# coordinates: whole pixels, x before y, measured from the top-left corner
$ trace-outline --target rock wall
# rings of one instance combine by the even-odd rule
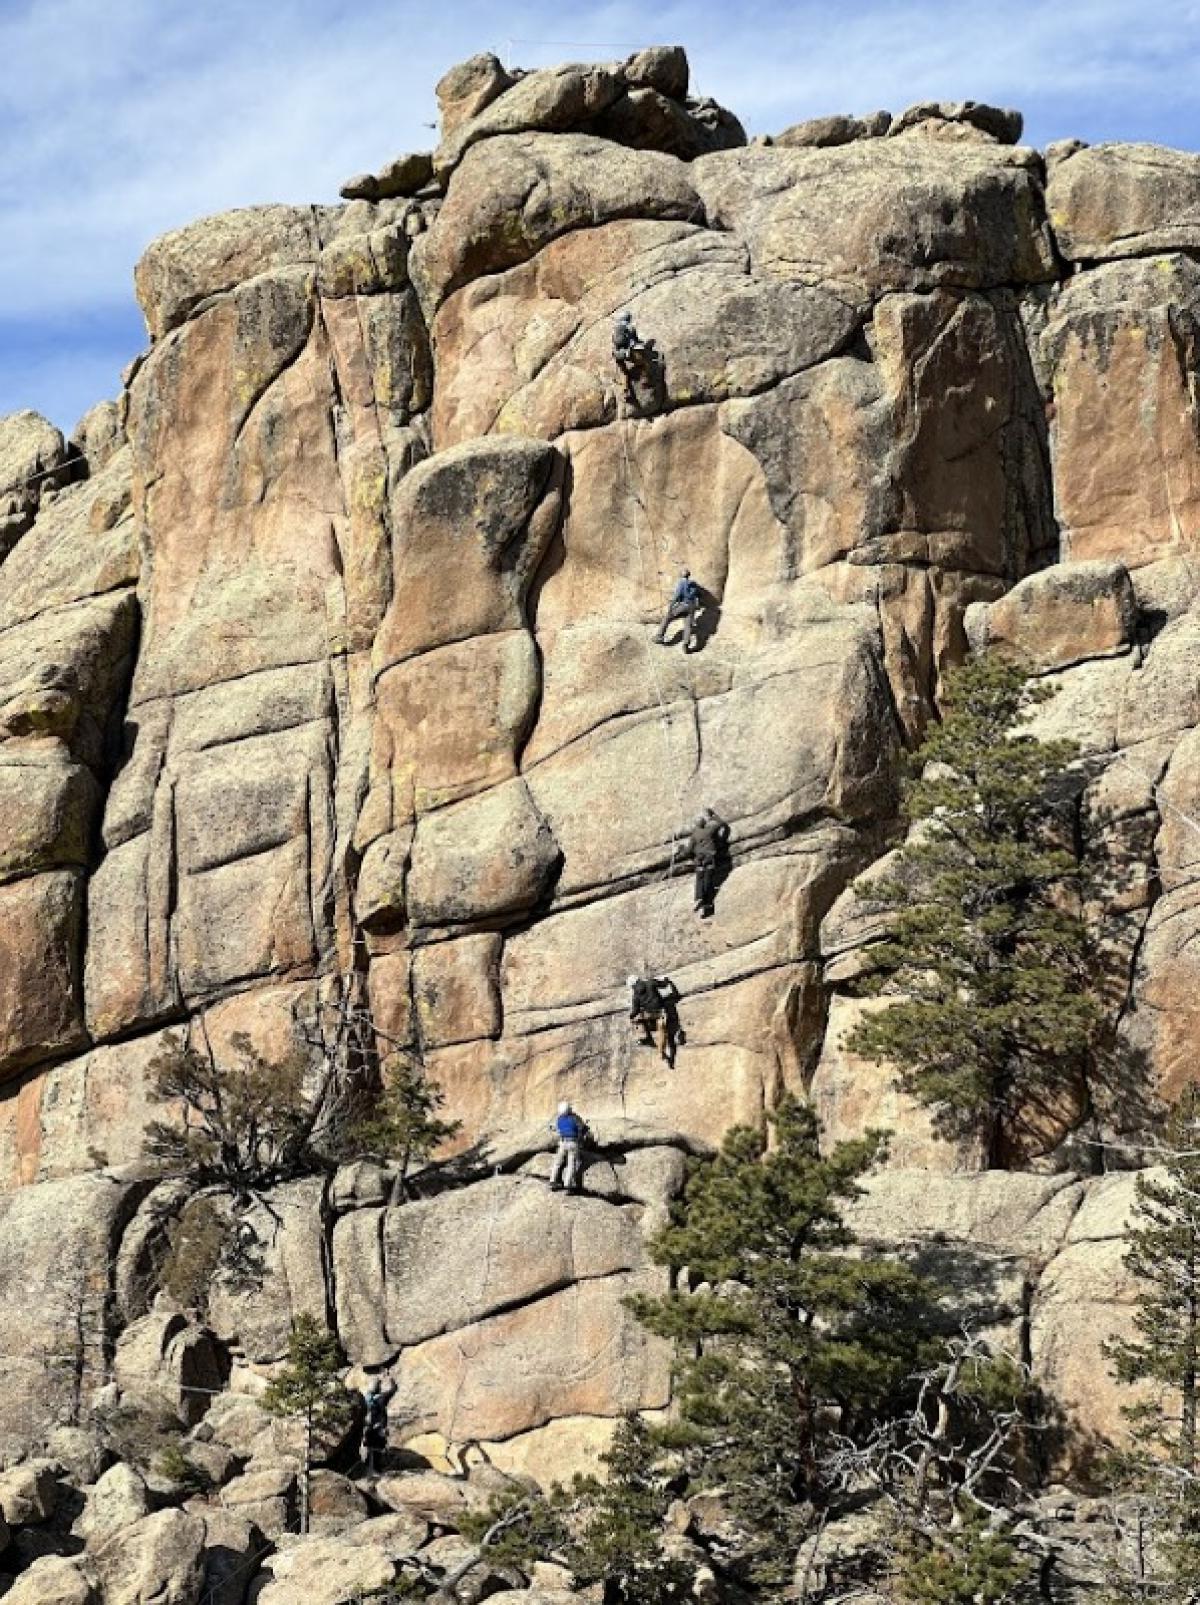
[[[980,1155],[938,1142],[881,1068],[854,1061],[840,1045],[877,929],[849,888],[896,844],[898,762],[934,712],[940,674],[969,650],[1030,653],[1060,691],[1040,720],[1080,740],[1089,764],[1076,822],[1081,851],[1110,866],[1112,890],[1093,913],[1115,957],[1114,1019],[1148,1086],[1169,1094],[1193,1073],[1200,735],[1196,322],[1200,301],[1200,157],[1139,146],[1021,148],[1018,116],[969,103],[810,124],[749,145],[731,113],[687,97],[687,59],[665,48],[620,63],[514,75],[480,56],[443,79],[441,144],[349,182],[344,206],[258,207],[195,223],[153,243],[135,273],[152,344],[69,443],[31,413],[0,421],[0,1273],[5,1374],[70,1376],[37,1394],[5,1387],[0,1428],[19,1444],[107,1365],[125,1327],[146,1314],[142,1266],[162,1201],[143,1160],[147,1065],[168,1032],[278,1060],[305,1048],[304,1023],[322,1001],[365,987],[378,1025],[421,1057],[474,1153],[503,1174],[401,1209],[370,1166],[291,1185],[258,1224],[269,1272],[261,1294],[215,1298],[212,1323],[245,1369],[277,1360],[296,1311],[331,1318],[356,1365],[398,1364],[408,1437],[427,1448],[478,1439],[501,1463],[546,1474],[589,1459],[617,1414],[668,1404],[666,1358],[622,1310],[622,1294],[654,1283],[644,1236],[680,1184],[684,1153],[710,1150],[733,1121],[759,1122],[785,1088],[813,1096],[833,1138],[884,1122],[897,1131],[890,1169],[873,1183],[863,1231],[916,1253],[947,1239],[992,1268],[996,1308],[1087,1438],[1114,1430],[1095,1345],[1129,1317],[1119,1246],[1129,1181],[1086,1173],[1120,1164],[1147,1095],[1117,1078],[1038,1118],[1011,1172],[980,1174]],[[546,1123],[561,1096],[585,1110],[606,1149],[581,1201],[544,1193]],[[646,968],[675,980],[686,1040],[672,1069],[630,1037],[625,976]],[[731,822],[733,860],[711,920],[697,919],[678,845],[702,804]],[[625,308],[663,353],[663,395],[647,415],[625,405],[610,354],[610,323]],[[666,594],[685,563],[708,595],[694,652],[654,643]],[[44,1294],[65,1254],[79,1273],[53,1308]]]

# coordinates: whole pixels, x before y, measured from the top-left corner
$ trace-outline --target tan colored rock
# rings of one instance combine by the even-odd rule
[[[321,1209],[325,1183],[318,1177],[285,1184],[271,1191],[270,1207],[255,1205],[242,1217],[247,1233],[253,1232],[256,1251],[262,1256],[265,1272],[261,1286],[243,1290],[218,1281],[209,1298],[209,1318],[216,1335],[227,1341],[235,1339],[250,1360],[261,1362],[277,1360],[284,1355],[293,1320],[301,1313],[311,1314],[324,1326],[326,1310],[325,1272]]]
[[[821,289],[766,280],[750,275],[744,249],[737,240],[690,224],[637,219],[575,229],[550,243],[527,263],[463,287],[442,304],[432,327],[439,372],[432,429],[439,447],[490,432],[546,436],[612,420],[622,387],[611,357],[611,326],[614,313],[629,308],[642,335],[653,338],[663,359],[666,406],[688,405],[752,394],[835,353],[847,344],[858,322],[852,308]]]
[[[204,1573],[205,1524],[200,1517],[170,1508],[145,1517],[106,1539],[94,1549],[90,1558],[101,1585],[106,1605],[198,1605]]]
[[[10,1076],[33,1063],[81,1049],[88,1043],[80,1006],[83,885],[78,871],[52,871],[0,887],[0,966],[7,978],[0,1004],[0,1078]]]
[[[156,1310],[125,1328],[117,1342],[113,1360],[113,1379],[122,1392],[139,1401],[152,1399],[190,1426],[201,1419],[207,1410],[211,1397],[219,1391],[227,1379],[228,1369],[207,1330],[190,1325],[178,1312]]]
[[[1035,154],[974,143],[948,145],[932,140],[906,140],[902,143],[865,141],[827,149],[757,149],[702,156],[693,169],[711,225],[736,231],[747,241],[755,268],[773,276],[823,284],[857,301],[893,289],[929,290],[942,286],[977,288],[1049,280],[1054,273],[1048,229],[1038,220]]]
[[[920,102],[899,113],[891,122],[887,132],[891,138],[910,132],[934,133],[937,125],[946,125],[968,138],[982,137],[1003,144],[1017,144],[1023,129],[1023,118],[1021,112],[967,100],[959,102]]]
[[[1047,188],[1047,206],[1058,247],[1069,260],[1091,262],[1194,247],[1200,238],[1200,161],[1192,154],[1148,144],[1103,144],[1087,147],[1050,167]]]
[[[428,320],[451,292],[475,278],[516,265],[571,228],[592,226],[626,216],[686,219],[703,214],[686,167],[678,159],[654,152],[637,152],[582,134],[553,135],[526,133],[501,135],[469,150],[456,170],[445,202],[433,226],[414,244],[410,270]]]
[[[134,277],[137,291],[152,339],[157,340],[185,320],[199,303],[265,273],[313,260],[318,246],[311,207],[264,206],[247,208],[206,218],[154,240],[138,264]]]
[[[665,1405],[669,1394],[669,1356],[665,1345],[647,1335],[621,1305],[621,1298],[635,1291],[659,1289],[661,1274],[643,1272],[576,1284],[513,1311],[417,1345],[403,1353],[394,1371],[400,1389],[392,1409],[393,1418],[409,1421],[404,1435],[436,1429],[452,1440],[506,1438],[569,1414],[608,1416]]]
[[[887,1000],[859,1000],[836,995],[831,998],[823,1050],[810,1087],[810,1099],[821,1123],[824,1145],[863,1138],[871,1130],[890,1132],[887,1163],[903,1170],[918,1166],[932,1173],[969,1173],[983,1169],[987,1160],[982,1142],[948,1140],[939,1132],[932,1113],[899,1087],[895,1067],[867,1060],[851,1052],[844,1043],[848,1034],[863,1017],[888,1006]]]
[[[59,1488],[53,1463],[45,1460],[33,1460],[0,1473],[0,1515],[10,1527],[38,1525],[48,1522],[53,1516],[59,1501]]]
[[[1092,1197],[1074,1177],[992,1170],[973,1175],[930,1175],[923,1169],[898,1168],[875,1172],[863,1180],[864,1194],[847,1208],[847,1218],[856,1234],[865,1240],[884,1245],[940,1239],[986,1251],[1019,1256],[1038,1268],[1048,1263],[1073,1235],[1073,1221],[1083,1199]]]
[[[501,919],[509,923],[529,912],[547,894],[562,857],[553,832],[523,779],[513,779],[481,795],[423,816],[414,839],[408,883],[408,911],[414,924],[426,926],[460,925],[475,921]]]
[[[495,136],[535,132],[565,133],[581,128],[607,109],[625,89],[619,72],[607,66],[567,66],[531,71],[448,134],[444,132],[433,162],[435,173],[444,185],[472,145]]]
[[[456,1518],[469,1503],[478,1506],[482,1501],[478,1497],[472,1498],[473,1490],[462,1480],[432,1471],[416,1471],[381,1477],[376,1485],[377,1497],[398,1514],[415,1513],[422,1518],[439,1525],[454,1526]]]
[[[93,1546],[111,1534],[139,1520],[151,1511],[151,1497],[144,1478],[126,1463],[118,1463],[107,1470],[87,1493],[85,1506],[76,1524],[76,1531]]]
[[[494,933],[486,933],[452,942],[435,944],[421,949],[414,955],[414,995],[420,1039],[431,1048],[498,1034],[502,1023],[499,982],[502,939]]]
[[[481,113],[487,106],[512,85],[513,79],[496,56],[489,53],[480,53],[456,65],[440,78],[436,88],[442,138],[446,139],[456,134],[460,126]]]
[[[785,148],[808,147],[822,148],[847,144],[859,139],[878,138],[887,132],[892,122],[891,113],[880,111],[863,118],[841,114],[814,117],[789,126],[771,138],[772,145]]]
[[[348,1598],[383,1588],[395,1578],[396,1565],[379,1547],[351,1543],[347,1538],[309,1537],[297,1541],[273,1555],[265,1562],[265,1586],[260,1586],[255,1596],[256,1605],[292,1605],[301,1595],[308,1605],[339,1605]]]
[[[347,1542],[377,1548],[393,1560],[407,1559],[418,1552],[429,1537],[429,1523],[425,1518],[408,1509],[368,1519],[345,1530],[341,1535]]]
[[[1193,549],[1200,485],[1197,468],[1194,378],[1190,341],[1200,295],[1200,269],[1186,256],[1156,256],[1145,260],[1113,263],[1077,274],[1056,294],[1040,345],[1052,392],[1052,441],[1056,506],[1071,557],[1120,559],[1132,570],[1169,553]],[[1066,173],[1093,153],[1086,152],[1061,166]]]
[[[71,485],[40,508],[36,521],[0,568],[0,629],[6,630],[66,604],[100,596],[137,582],[141,557],[131,506],[131,453],[123,447],[100,469],[92,472],[86,481]]]
[[[540,441],[513,439],[474,443],[442,454],[417,468],[407,479],[398,497],[394,571],[400,598],[384,621],[373,652],[377,673],[433,646],[523,627],[525,595],[556,527],[558,455],[553,448]]]
[[[77,475],[78,466],[60,432],[36,412],[26,410],[0,416],[0,563],[32,524],[42,499]]]
[[[589,1198],[553,1197],[533,1178],[497,1177],[466,1189],[389,1210],[384,1223],[386,1322],[391,1339],[407,1348],[445,1332],[468,1327],[507,1307],[528,1304],[560,1288],[612,1277],[640,1268],[643,1258],[637,1211]]]
[[[1060,669],[1082,660],[1113,655],[1127,650],[1134,634],[1137,606],[1129,576],[1122,564],[1098,561],[1061,564],[1027,577],[996,602],[969,607],[964,623],[975,654],[987,652],[1044,669]]]
[[[84,1571],[71,1560],[55,1556],[40,1556],[16,1580],[5,1596],[11,1605],[95,1605],[97,1596]]]
[[[560,1418],[509,1439],[487,1443],[482,1446],[495,1467],[514,1476],[531,1476],[547,1489],[555,1483],[568,1487],[576,1476],[602,1476],[604,1469],[600,1458],[611,1446],[618,1423],[612,1419],[582,1416]]]

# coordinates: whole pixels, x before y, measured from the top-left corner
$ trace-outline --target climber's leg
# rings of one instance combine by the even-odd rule
[[[560,1190],[562,1186],[562,1181],[564,1170],[569,1169],[569,1145],[565,1142],[560,1142],[557,1149],[551,1175],[550,1184],[552,1190]]]
[[[686,620],[682,644],[683,652],[689,652],[691,645],[699,607],[699,599],[693,599],[686,607]]]
[[[578,1192],[581,1154],[580,1144],[576,1142],[568,1142],[563,1145],[566,1151],[565,1158],[565,1187],[568,1192]]]

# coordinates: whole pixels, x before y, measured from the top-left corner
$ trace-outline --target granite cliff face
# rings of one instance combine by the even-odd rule
[[[355,1365],[398,1364],[406,1437],[431,1454],[475,1440],[501,1465],[549,1476],[589,1461],[619,1413],[669,1404],[667,1356],[622,1310],[622,1294],[657,1282],[643,1240],[680,1182],[683,1162],[791,1089],[813,1097],[832,1138],[891,1125],[893,1156],[861,1207],[860,1229],[880,1242],[950,1241],[971,1258],[978,1307],[1016,1332],[1038,1376],[1091,1436],[1118,1426],[1098,1345],[1130,1319],[1120,1239],[1133,1185],[1121,1171],[1139,1118],[1125,1087],[1097,1086],[1045,1117],[1010,1171],[986,1173],[841,1044],[876,928],[851,889],[897,842],[897,764],[934,712],[940,674],[970,650],[1028,653],[1059,689],[1040,722],[1077,739],[1089,761],[1077,808],[1078,851],[1110,861],[1113,895],[1094,911],[1122,975],[1111,1004],[1125,1042],[1167,1096],[1193,1073],[1200,893],[1200,454],[1195,373],[1200,286],[1200,157],[1144,146],[1022,148],[1017,116],[968,103],[808,124],[750,146],[729,112],[688,100],[683,53],[658,49],[621,63],[515,75],[479,57],[443,80],[441,144],[348,184],[346,205],[262,206],[195,223],[152,244],[135,274],[152,344],[69,442],[31,413],[0,420],[0,853],[0,1428],[15,1453],[131,1351],[178,1381],[185,1360],[139,1278],[165,1201],[143,1161],[147,1064],[168,1034],[284,1058],[323,999],[363,994],[381,1028],[416,1051],[485,1163],[468,1186],[398,1209],[371,1166],[289,1185],[257,1224],[269,1272],[260,1294],[214,1296],[211,1321],[243,1387],[281,1354],[293,1313],[329,1315]],[[580,1202],[544,1192],[546,1121],[564,1095],[586,1112],[608,1152]],[[625,976],[646,968],[674,979],[686,1041],[672,1070],[630,1039]],[[698,920],[676,844],[705,803],[732,823],[732,865],[711,920]],[[627,307],[664,356],[663,404],[644,417],[624,406],[609,349],[612,316]],[[698,649],[686,656],[651,640],[671,583],[685,563],[710,595]]]

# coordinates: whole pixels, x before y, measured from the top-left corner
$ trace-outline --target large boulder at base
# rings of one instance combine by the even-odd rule
[[[83,1568],[71,1559],[54,1556],[43,1556],[36,1559],[15,1581],[4,1597],[10,1605],[96,1605],[97,1595]]]
[[[201,1517],[176,1509],[168,1509],[152,1514],[110,1536],[93,1550],[89,1559],[102,1587],[105,1605],[199,1605],[204,1578],[205,1523]]]

